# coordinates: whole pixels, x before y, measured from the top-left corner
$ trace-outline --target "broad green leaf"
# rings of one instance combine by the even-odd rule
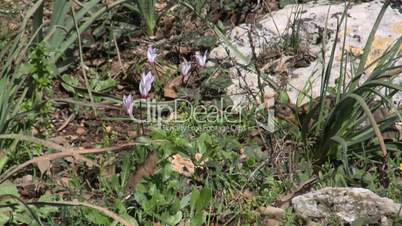
[[[182,211],[178,211],[176,214],[172,215],[171,216],[168,212],[164,212],[161,217],[161,220],[167,224],[173,226],[179,224],[182,219],[183,215]]]
[[[49,205],[38,208],[38,214],[43,218],[45,218],[49,216],[49,214],[55,213],[59,211],[59,209],[57,207]],[[38,201],[43,202],[54,201],[53,195],[45,194],[41,196]]]
[[[4,183],[0,184],[0,195],[3,195],[8,194],[13,195],[19,197],[19,195],[16,185],[12,183],[9,181],[5,181]]]
[[[79,85],[79,80],[70,75],[68,75],[66,74],[61,77],[62,78],[62,82],[61,84],[64,89],[69,92],[74,93],[75,93],[75,91],[74,87],[78,87]]]
[[[191,194],[189,194],[185,196],[180,200],[180,208],[182,209],[189,205],[190,201],[192,197]]]
[[[195,209],[196,211],[200,211],[208,206],[209,206],[212,196],[212,192],[210,188],[204,187],[200,192],[199,198],[198,198],[196,203],[195,205]]]
[[[194,211],[198,200],[200,196],[200,192],[198,190],[194,189],[193,190],[191,194],[191,200],[190,205],[192,212]]]
[[[197,40],[196,45],[200,47],[206,48],[210,48],[214,46],[217,42],[217,38],[214,36],[204,36],[206,37],[202,37]]]
[[[87,209],[84,211],[86,219],[90,222],[96,225],[109,225],[110,223],[110,222],[109,218],[99,212],[99,211],[91,209]]]
[[[94,91],[97,92],[99,92],[109,90],[116,86],[117,84],[116,80],[112,79],[109,79],[105,80],[92,80],[91,83],[92,83],[91,86],[92,86]]]

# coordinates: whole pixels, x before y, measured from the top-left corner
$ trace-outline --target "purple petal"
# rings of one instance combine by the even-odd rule
[[[141,80],[139,85],[139,89],[141,96],[141,97],[145,98],[148,96],[150,89],[151,91],[152,85],[152,84],[155,78],[154,77],[151,72],[149,72],[145,74],[145,72],[143,72],[141,76]]]
[[[148,62],[152,64],[155,63],[156,57],[157,56],[156,49],[150,46],[147,51],[147,54]]]
[[[123,110],[125,110],[128,114],[132,114],[133,109],[132,108],[133,101],[133,97],[130,95],[127,96],[123,95],[123,102],[122,106]]]
[[[181,73],[183,76],[187,76],[191,68],[191,63],[190,63],[185,60],[183,60],[185,61],[181,63],[180,68]]]

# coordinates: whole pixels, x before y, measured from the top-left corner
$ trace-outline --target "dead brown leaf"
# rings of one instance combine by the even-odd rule
[[[60,177],[62,178],[57,178],[59,179],[55,180],[57,185],[64,187],[68,187],[69,185],[69,181],[70,183],[71,178],[65,177]]]
[[[194,175],[195,167],[193,163],[190,159],[182,157],[180,154],[175,154],[177,155],[172,156],[171,160],[170,158],[171,165],[174,171],[185,176],[190,177],[193,173]]]
[[[274,69],[274,72],[278,74],[287,73],[289,66],[288,67],[289,63],[289,60],[293,57],[287,56],[283,56],[277,60],[280,60],[276,62],[276,65]]]
[[[71,147],[70,142],[69,136],[55,136],[57,137],[53,137],[49,139],[50,141],[55,143],[64,147]]]
[[[200,153],[196,153],[195,155],[195,159],[198,161],[200,161],[202,158],[202,154]]]
[[[150,152],[152,153],[149,153],[147,158],[142,165],[139,166],[134,174],[131,175],[128,181],[127,186],[127,192],[131,192],[142,178],[149,176],[151,176],[154,172],[156,168],[157,164],[157,154],[154,152]]]
[[[255,196],[253,192],[248,189],[246,189],[243,193],[242,191],[242,196],[245,198],[250,200]]]
[[[284,209],[271,206],[266,206],[268,207],[261,207],[260,206],[259,211],[262,215],[267,216],[270,218],[273,218],[277,220],[281,220],[283,217],[285,213],[285,211]]]
[[[43,159],[39,159],[36,163],[36,164],[40,171],[42,175],[50,170],[51,166],[51,162],[47,159],[45,158],[41,158]]]
[[[176,88],[180,86],[183,82],[183,80],[181,76],[178,76],[169,81],[165,87],[164,88],[164,95],[165,97],[174,99],[177,98]]]
[[[164,90],[164,97],[168,98],[172,98],[173,99],[177,98],[177,96],[176,92],[173,88],[169,87],[165,87]]]
[[[274,90],[270,90],[270,91],[265,92],[264,97],[264,103],[263,103],[265,108],[268,109],[275,105],[275,101],[276,93]]]
[[[85,128],[81,127],[80,127],[76,129],[76,134],[80,136],[84,135],[85,133],[86,135],[86,131]]]
[[[155,4],[154,9],[155,7],[155,11],[160,12],[165,9],[168,5],[167,2],[161,1],[159,1]]]
[[[269,218],[270,219],[266,219],[263,225],[268,226],[278,226],[283,225],[283,222],[279,221],[278,220]]]
[[[174,27],[174,24],[176,17],[172,16],[165,16],[167,17],[162,17],[162,19],[160,21],[160,27],[163,29],[159,29],[157,32],[157,36],[164,37],[168,38],[169,37],[171,36],[171,32],[173,27]],[[159,33],[161,34],[158,34]]]

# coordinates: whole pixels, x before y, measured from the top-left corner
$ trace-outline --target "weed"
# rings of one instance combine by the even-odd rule
[[[248,33],[252,49],[251,57],[238,50],[225,35],[225,25],[241,23],[250,14],[256,13],[263,1],[173,1],[163,2],[139,0],[132,3],[125,0],[103,2],[98,0],[80,1],[56,0],[50,3],[40,0],[31,4],[17,32],[11,37],[0,35],[1,58],[0,97],[0,224],[53,225],[62,224],[81,225],[219,225],[259,225],[262,220],[257,210],[261,207],[272,205],[296,185],[310,180],[309,186],[318,189],[325,186],[353,186],[366,187],[383,196],[398,200],[402,198],[400,180],[401,145],[399,139],[385,139],[385,132],[401,119],[401,112],[392,101],[392,97],[402,89],[392,79],[402,71],[396,62],[400,59],[402,38],[395,41],[376,62],[366,65],[374,34],[390,1],[385,2],[358,62],[350,62],[345,56],[345,43],[339,43],[340,28],[347,25],[347,9],[342,15],[335,34],[335,42],[321,73],[322,86],[320,96],[316,99],[311,98],[305,106],[291,106],[285,90],[278,94],[278,106],[288,106],[293,118],[282,117],[275,120],[275,129],[270,128],[269,111],[257,101],[264,102],[264,88],[268,85],[276,90],[280,87],[259,69],[252,33]],[[250,90],[250,105],[237,111],[229,110],[224,121],[218,116],[232,104],[225,92],[232,80],[229,69],[212,59],[208,59],[208,54],[218,40],[224,43],[233,55],[239,59],[238,67],[258,74],[258,91]],[[185,123],[142,123],[142,131],[131,136],[127,134],[140,125],[128,120],[127,114],[142,117],[147,106],[133,104],[141,98],[145,101],[183,98],[193,105],[179,104],[174,112],[162,112],[165,118],[187,119]],[[299,54],[301,50],[302,6],[297,5],[279,46],[281,54]],[[330,86],[336,47],[343,44],[340,75],[334,88]],[[88,126],[88,143],[98,148],[76,147],[74,128]],[[129,29],[121,25],[125,13],[134,11],[141,15],[143,26],[142,30],[131,24]],[[283,218],[284,225],[295,225],[300,223],[292,209],[287,209]],[[55,111],[60,106],[75,116],[60,120]],[[114,67],[116,59],[124,77],[104,69],[104,65]],[[308,96],[311,85],[310,80],[296,101],[300,102]],[[380,120],[374,119],[377,110],[388,109],[388,115]],[[346,78],[347,64],[355,64],[350,71],[353,76],[349,82]],[[63,125],[63,131],[51,130],[55,121]],[[206,110],[194,117],[191,107]],[[94,36],[91,45],[85,45],[85,36]],[[329,217],[328,224],[340,224],[339,219]],[[50,136],[63,140],[61,144],[51,143]],[[109,127],[111,120],[120,121],[117,127]],[[172,32],[160,39],[159,34],[167,30]],[[138,80],[139,74],[151,70],[149,74]],[[169,19],[162,24],[160,19],[167,15]],[[166,89],[175,95],[164,96]],[[179,62],[167,58],[172,55],[177,58]],[[35,138],[25,135],[34,132]],[[188,19],[195,21],[190,27]],[[151,106],[158,106],[158,102],[152,102]],[[107,38],[101,38],[111,30]],[[119,106],[123,95],[123,107]],[[108,32],[100,31],[106,26]],[[117,51],[109,51],[114,46]],[[93,140],[101,142],[93,145]]]
[[[156,0],[136,0],[136,4],[139,12],[143,19],[144,19],[145,25],[145,30],[147,35],[150,36],[154,36],[155,34],[156,29],[157,17],[155,12],[155,8]]]

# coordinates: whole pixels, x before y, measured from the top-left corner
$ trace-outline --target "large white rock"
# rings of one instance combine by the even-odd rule
[[[344,223],[348,223],[350,224],[360,219],[365,219],[369,218],[374,221],[378,221],[382,225],[387,225],[398,216],[402,216],[401,208],[401,204],[395,203],[390,199],[381,197],[367,189],[361,188],[338,188],[328,187],[320,190],[297,196],[292,199],[292,206],[296,214],[303,219],[307,221],[311,221],[325,224],[331,218],[336,217]]]
[[[301,19],[303,23],[302,35],[312,53],[318,58],[307,67],[303,68],[292,69],[289,71],[288,90],[292,102],[295,102],[299,91],[303,89],[308,81],[314,81],[310,94],[314,97],[319,95],[320,91],[320,79],[322,67],[321,51],[322,43],[315,44],[319,33],[323,31],[326,19],[328,14],[328,24],[327,28],[331,32],[329,41],[326,46],[327,60],[333,44],[337,21],[341,16],[345,6],[344,4],[331,4],[324,2],[302,4],[302,12]],[[256,25],[244,24],[234,28],[227,34],[233,45],[242,53],[247,57],[251,57],[252,53],[247,32],[251,31],[253,41],[255,44],[255,49],[257,56],[263,52],[266,46],[277,45],[279,38],[278,34],[284,33],[289,22],[296,9],[294,5],[289,5],[283,9],[273,12],[272,15],[267,15]],[[352,54],[357,55],[361,53],[378,14],[382,6],[381,1],[376,0],[369,2],[352,5],[348,12],[346,35],[346,50]],[[371,62],[375,59],[394,41],[402,35],[402,10],[394,7],[389,7],[386,12],[376,34],[372,49],[367,62]],[[235,104],[247,104],[251,100],[247,97],[250,89],[256,93],[258,82],[256,73],[237,65],[230,68],[233,84],[229,87],[228,92]],[[210,57],[218,59],[231,59],[240,64],[246,63],[234,53],[235,52],[223,43],[211,51]],[[330,83],[334,84],[335,79],[339,77],[339,73],[342,43],[338,43]],[[344,32],[343,25],[340,32],[340,41],[342,41]],[[272,89],[265,86],[265,92],[272,93]],[[270,78],[276,80],[278,76],[270,75]]]

